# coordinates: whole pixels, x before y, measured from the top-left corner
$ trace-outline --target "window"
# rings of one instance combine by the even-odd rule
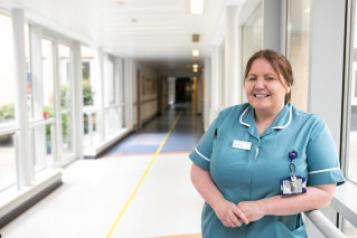
[[[83,88],[83,105],[85,106],[94,105],[94,102],[95,86],[93,82],[93,78],[95,77],[94,69],[95,51],[87,47],[82,46],[81,48],[82,60],[82,74],[83,80],[82,84]]]
[[[254,11],[248,18],[244,24],[242,30],[242,37],[243,45],[242,49],[243,57],[242,71],[244,75],[244,72],[245,66],[249,58],[257,51],[263,48],[263,7],[261,2],[256,9]]]
[[[4,126],[5,123],[13,122],[14,118],[14,108],[16,95],[15,86],[14,64],[13,45],[13,40],[12,25],[11,18],[0,14],[0,53],[1,51],[0,58],[0,126]]]
[[[107,136],[111,134],[116,133],[118,129],[118,124],[119,118],[116,95],[116,85],[114,75],[114,63],[111,57],[110,56],[105,58],[104,63],[104,94],[105,114],[104,112],[105,118],[105,136]]]
[[[246,64],[249,58],[257,51],[262,49],[263,45],[263,7],[261,2],[254,11],[248,18],[244,24],[242,28],[242,63],[241,68],[242,66],[241,75],[243,79],[244,73]],[[243,102],[247,101],[244,88],[243,87],[242,98]]]
[[[346,145],[343,152],[343,160],[347,179],[355,183],[357,183],[357,111],[357,103],[356,99],[357,97],[356,93],[357,91],[356,87],[357,83],[357,17],[357,1],[355,0],[349,2],[353,4],[350,10],[351,15],[354,19],[350,19],[349,40],[349,58],[346,62],[348,65],[348,76],[346,85],[349,87],[345,89],[345,100],[345,105],[342,107],[346,110],[344,113],[344,126],[343,141],[342,143]],[[342,219],[342,229],[346,237],[357,237],[357,228],[355,227],[345,219]]]
[[[104,90],[104,94],[105,106],[109,106],[115,104],[116,100],[115,99],[115,90],[114,71],[114,64],[112,60],[108,58],[105,58],[104,71],[104,86],[105,86]]]
[[[97,116],[98,112],[97,105],[97,87],[95,71],[96,53],[93,49],[83,46],[81,47],[82,67],[82,74],[83,82],[82,80],[83,96],[83,131],[84,135],[83,144],[84,147],[91,147],[94,141],[99,141],[97,130]]]
[[[16,181],[16,175],[15,156],[16,150],[13,136],[15,132],[14,127],[14,123],[15,113],[14,109],[16,97],[15,84],[13,53],[12,21],[10,17],[0,14],[0,67],[0,190],[2,190],[8,186],[14,184]]]
[[[357,12],[356,3],[353,8],[354,12],[354,17],[351,31],[350,51],[349,74],[349,97],[350,105],[348,106],[349,110],[350,118],[348,135],[349,139],[348,152],[348,160],[347,175],[349,179],[357,183],[357,172],[356,174],[357,168],[357,107],[356,100],[357,94],[356,96],[357,74],[357,24],[357,18],[356,14]]]
[[[54,70],[53,65],[54,67],[53,54],[53,42],[45,39],[42,39],[41,45],[42,49],[42,60],[43,94],[43,119],[54,119]],[[54,146],[55,137],[54,132],[54,128],[53,124],[47,124],[45,129],[46,141],[45,139],[47,159],[48,161],[51,159],[51,155],[55,151]],[[37,164],[38,167],[42,165]]]
[[[287,18],[286,41],[286,55],[292,66],[294,78],[299,80],[294,80],[294,85],[292,89],[292,102],[300,109],[307,111],[308,109],[308,89],[309,55],[309,34],[310,4],[310,0],[303,0],[297,1],[289,0],[287,3]]]
[[[71,154],[73,153],[73,110],[72,75],[72,68],[71,51],[70,47],[63,45],[59,44],[58,47],[59,78],[60,102],[60,113],[61,127],[62,135],[61,133],[62,141],[62,148],[64,153]]]
[[[33,117],[34,116],[33,105],[33,96],[35,92],[33,92],[33,81],[31,71],[30,52],[30,45],[29,35],[30,31],[29,26],[28,24],[25,24],[25,59],[26,65],[27,85],[27,98],[28,114],[29,118]]]

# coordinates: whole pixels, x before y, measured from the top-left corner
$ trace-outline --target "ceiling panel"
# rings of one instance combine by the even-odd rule
[[[27,15],[35,16],[44,23],[51,23],[51,26],[58,26],[58,29],[65,29],[86,38],[90,42],[109,51],[113,54],[148,61],[152,60],[165,62],[169,59],[176,59],[185,60],[186,64],[191,61],[191,49],[196,48],[200,49],[200,57],[208,56],[214,37],[221,27],[226,1],[222,0],[205,0],[205,13],[201,15],[191,15],[189,11],[189,0],[118,0],[33,0],[29,1],[23,0],[12,1],[8,0],[2,0],[1,4],[5,6],[20,7],[24,8]],[[200,33],[200,43],[191,43],[192,33]],[[242,4],[245,0],[236,0],[235,4]]]

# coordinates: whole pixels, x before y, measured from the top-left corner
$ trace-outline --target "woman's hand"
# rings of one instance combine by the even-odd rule
[[[258,220],[264,216],[265,216],[265,209],[264,205],[262,201],[256,200],[258,201],[243,201],[236,205],[244,214],[250,223],[251,222]]]
[[[233,228],[234,227],[238,227],[242,225],[243,223],[248,224],[248,220],[244,213],[242,212],[240,208],[233,203],[224,199],[222,199],[214,205],[213,209],[215,212],[217,216],[223,224],[224,226]]]

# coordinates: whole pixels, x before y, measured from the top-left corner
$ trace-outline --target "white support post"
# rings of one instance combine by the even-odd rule
[[[74,111],[73,116],[75,119],[74,128],[74,150],[76,158],[79,159],[83,158],[83,88],[82,84],[83,80],[82,69],[81,48],[81,44],[79,42],[75,42],[73,47],[74,77],[74,82],[73,84],[74,88],[74,92],[73,96],[74,100]]]
[[[34,178],[34,170],[33,159],[31,158],[30,147],[30,129],[28,119],[27,96],[27,78],[25,56],[25,39],[24,26],[25,22],[24,11],[23,9],[13,9],[11,12],[12,17],[14,45],[14,54],[16,89],[16,94],[17,98],[15,108],[16,121],[19,128],[18,147],[18,167],[20,186],[26,186],[31,184]]]
[[[105,121],[104,94],[104,52],[102,48],[98,48],[100,49],[97,49],[97,55],[96,59],[97,63],[97,84],[96,84],[98,89],[96,98],[99,111],[97,115],[97,128],[99,135],[99,139],[102,143],[105,139]]]
[[[124,92],[125,102],[125,106],[124,110],[125,114],[125,120],[124,122],[125,128],[132,129],[134,124],[133,118],[133,112],[134,114],[133,107],[133,96],[134,98],[133,91],[133,80],[135,80],[134,64],[132,59],[125,59],[124,62],[125,67],[124,68],[124,76],[125,74],[124,81],[124,87],[125,91]]]
[[[121,58],[115,57],[114,66],[114,70],[115,90],[115,94],[116,98],[115,99],[115,103],[120,105],[123,101],[123,90],[122,86],[123,86],[122,80],[123,72],[123,66],[122,68],[123,61]],[[118,121],[117,130],[120,130],[122,127],[122,116],[120,112],[121,112],[121,107],[117,107],[119,108],[116,108],[116,113],[118,116]]]
[[[241,90],[238,71],[240,69],[240,65],[238,61],[238,49],[240,48],[238,44],[238,32],[239,28],[238,21],[238,14],[237,6],[226,6],[225,25],[225,43],[224,66],[223,64],[225,77],[224,92],[225,97],[224,104],[225,107],[240,103],[242,97],[241,94]]]
[[[44,86],[43,82],[42,67],[42,49],[41,45],[42,33],[42,27],[35,25],[30,25],[30,42],[31,52],[30,56],[31,62],[31,70],[32,82],[34,114],[35,118],[43,118],[44,104],[44,92],[43,88]],[[46,166],[46,126],[44,125],[36,127],[34,132],[35,136],[35,160],[37,164]]]
[[[219,108],[219,99],[220,93],[219,88],[220,80],[222,80],[222,79],[219,74],[219,47],[215,46],[212,51],[211,58],[211,99],[210,116],[210,121],[212,121],[217,115]]]
[[[210,97],[211,99],[211,80],[212,82],[211,75],[211,62],[210,58],[205,58],[204,63],[204,100],[203,117],[204,127],[205,131],[208,127],[210,122],[209,116],[210,108],[212,107]]]

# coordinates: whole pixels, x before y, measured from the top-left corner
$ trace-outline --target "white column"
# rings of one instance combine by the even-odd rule
[[[60,101],[61,103],[60,86],[60,80],[59,63],[60,65],[59,58],[58,45],[56,44],[52,44],[53,60],[53,67],[54,81],[53,88],[54,96],[53,94],[54,100],[54,110],[53,108],[55,121],[53,143],[55,146],[53,147],[54,163],[55,166],[59,166],[61,161],[63,158],[63,150],[62,145],[63,147],[62,129],[61,106]]]
[[[340,146],[341,110],[342,87],[344,54],[345,49],[344,46],[345,8],[346,4],[345,1],[333,0],[329,1],[319,0],[315,0],[311,2],[311,12],[310,25],[312,30],[310,32],[310,77],[309,111],[322,116],[326,121],[330,129],[338,147]],[[329,27],[321,27],[323,25]]]
[[[224,41],[219,45],[218,49],[217,60],[217,70],[218,90],[218,109],[217,107],[218,112],[225,108],[225,103],[226,97],[225,99],[225,94],[226,86],[225,88],[226,83],[225,72],[225,66],[224,68],[225,62],[225,50]]]
[[[16,89],[16,103],[15,108],[16,122],[19,128],[18,139],[18,147],[16,152],[18,160],[17,159],[19,185],[22,186],[30,185],[34,177],[34,168],[32,155],[30,152],[30,129],[28,121],[27,94],[27,77],[25,57],[25,40],[24,27],[25,21],[24,14],[24,10],[20,9],[13,9],[11,12],[12,17],[14,45],[14,54]]]
[[[284,32],[282,28],[283,24],[282,23],[282,5],[284,1],[278,0],[271,0],[267,1],[265,0],[263,6],[264,6],[263,19],[263,48],[267,48],[272,49],[279,52],[284,53],[284,50],[281,48],[283,44],[281,42],[284,37]]]
[[[225,39],[224,70],[225,76],[224,93],[225,97],[224,104],[225,107],[233,105],[239,103],[241,100],[241,89],[239,81],[238,72],[240,66],[238,60],[238,51],[239,47],[238,43],[238,32],[239,28],[237,15],[238,11],[236,6],[226,6],[225,25]]]
[[[220,47],[216,46],[212,49],[211,60],[211,104],[209,116],[211,122],[215,117],[216,117],[219,109],[219,81],[223,79],[219,76],[219,48]]]
[[[133,80],[135,80],[135,72],[133,72],[133,60],[131,59],[125,59],[124,62],[124,97],[125,101],[124,114],[124,122],[125,128],[132,129],[134,123],[133,118],[134,120],[133,113],[134,113],[133,108]]]
[[[76,119],[73,121],[78,122],[74,126],[75,131],[74,132],[74,146],[75,154],[77,159],[81,159],[83,156],[83,88],[82,84],[83,80],[82,68],[81,45],[79,42],[75,42],[73,50],[74,72],[74,90],[73,88],[74,94],[74,110],[73,117]]]
[[[43,82],[42,67],[42,49],[41,45],[42,33],[42,27],[34,25],[30,29],[30,43],[31,53],[30,57],[31,61],[31,74],[32,80],[33,100],[34,114],[35,118],[42,118],[44,109],[44,92],[43,88],[44,86]],[[41,164],[46,164],[46,138],[45,125],[36,128],[35,132],[35,141],[36,139],[35,148],[35,155],[36,163]]]
[[[98,48],[97,51],[97,58],[96,56],[97,66],[97,89],[98,89],[96,98],[98,103],[97,106],[99,110],[99,112],[97,115],[97,124],[100,142],[103,142],[105,139],[105,133],[104,106],[104,77],[104,52],[102,48]]]
[[[205,58],[204,63],[204,70],[203,74],[204,82],[203,86],[204,92],[204,100],[203,115],[204,129],[206,130],[208,128],[210,121],[209,115],[211,107],[212,107],[211,100],[211,62],[210,58]]]
[[[117,98],[115,99],[117,104],[122,105],[124,101],[123,96],[123,61],[121,58],[117,57],[115,57],[115,68],[114,66],[115,73],[114,75],[116,84],[115,85],[115,89],[116,93],[115,94]],[[123,127],[123,119],[122,121],[123,116],[123,112],[122,107],[120,107],[118,113],[119,119],[118,123],[118,127],[119,129]]]

